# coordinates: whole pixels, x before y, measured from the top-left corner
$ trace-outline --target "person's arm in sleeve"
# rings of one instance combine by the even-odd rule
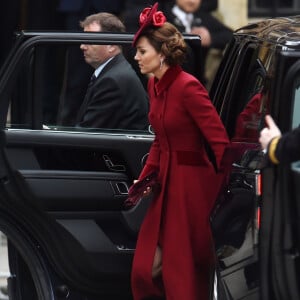
[[[202,13],[198,15],[203,21],[200,26],[193,27],[191,33],[201,36],[201,44],[205,47],[209,47],[218,49],[223,50],[228,43],[229,43],[233,36],[233,30],[226,26],[216,18],[208,13]]]
[[[274,152],[274,156],[278,158],[279,163],[290,163],[295,161],[300,160],[300,128],[298,127],[291,131],[282,135],[278,140],[277,145],[275,148]]]
[[[293,130],[282,135],[273,118],[269,114],[265,118],[267,127],[266,127],[260,132],[260,136],[259,141],[263,150],[267,152],[268,157],[272,163],[276,164],[283,163],[289,163],[295,161],[300,160],[300,127],[293,129]]]
[[[139,180],[143,178],[153,171],[159,171],[159,161],[160,157],[159,142],[156,136],[150,148],[149,154],[145,165],[142,170],[139,176]]]
[[[226,130],[217,112],[210,99],[206,90],[198,81],[194,80],[187,84],[184,90],[184,103],[187,110],[193,119],[197,124],[204,137],[213,151],[215,157],[216,163],[218,170],[220,168],[224,152],[227,145],[229,145],[229,141]]]
[[[139,176],[139,179],[141,179],[148,175],[150,173],[154,171],[160,172],[159,171],[160,151],[159,141],[157,136],[155,136],[154,140],[150,148],[148,157],[146,163],[141,172]],[[154,87],[154,82],[152,77],[150,80],[148,80],[147,88],[150,101],[151,101],[151,91],[153,91]],[[150,102],[150,106],[151,108],[151,104]]]
[[[221,22],[216,18],[212,16],[211,15],[211,20],[209,23],[208,30],[210,31],[211,37],[211,47],[214,48],[223,50],[233,37],[233,33],[232,29],[228,27]]]

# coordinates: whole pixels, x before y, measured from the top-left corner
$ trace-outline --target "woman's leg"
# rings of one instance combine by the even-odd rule
[[[157,246],[156,249],[153,262],[152,271],[152,278],[154,279],[161,275],[162,269],[162,252],[160,246]]]

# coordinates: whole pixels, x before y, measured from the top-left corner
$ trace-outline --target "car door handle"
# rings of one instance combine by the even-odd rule
[[[135,249],[136,248],[130,248],[124,245],[116,245],[117,250],[124,253],[134,253]]]
[[[126,182],[117,182],[113,184],[116,186],[115,192],[116,191],[118,195],[128,195],[128,192],[129,188]]]
[[[126,170],[125,166],[123,165],[118,164],[114,164],[108,155],[105,154],[102,156],[107,167],[110,171],[119,172],[125,172]]]

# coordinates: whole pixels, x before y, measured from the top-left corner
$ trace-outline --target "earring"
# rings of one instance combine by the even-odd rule
[[[162,69],[164,61],[164,59],[162,58],[160,58],[160,69]]]

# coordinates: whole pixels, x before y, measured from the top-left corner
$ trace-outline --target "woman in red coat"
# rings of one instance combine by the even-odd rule
[[[155,132],[155,139],[151,147],[146,164],[138,179],[144,178],[153,171],[157,171],[161,188],[159,193],[151,203],[140,230],[132,270],[132,289],[135,300],[150,299],[191,300],[208,299],[209,275],[213,261],[212,242],[209,221],[209,214],[218,192],[219,177],[205,150],[205,141],[209,144],[214,154],[217,167],[219,169],[225,148],[229,141],[222,123],[203,85],[191,75],[183,71],[180,65],[184,59],[186,47],[182,34],[174,26],[167,22],[163,13],[157,10],[157,3],[151,8],[144,9],[140,16],[140,28],[135,36],[133,44],[137,50],[135,58],[139,65],[142,74],[153,74],[148,83],[150,102],[149,120]]]

